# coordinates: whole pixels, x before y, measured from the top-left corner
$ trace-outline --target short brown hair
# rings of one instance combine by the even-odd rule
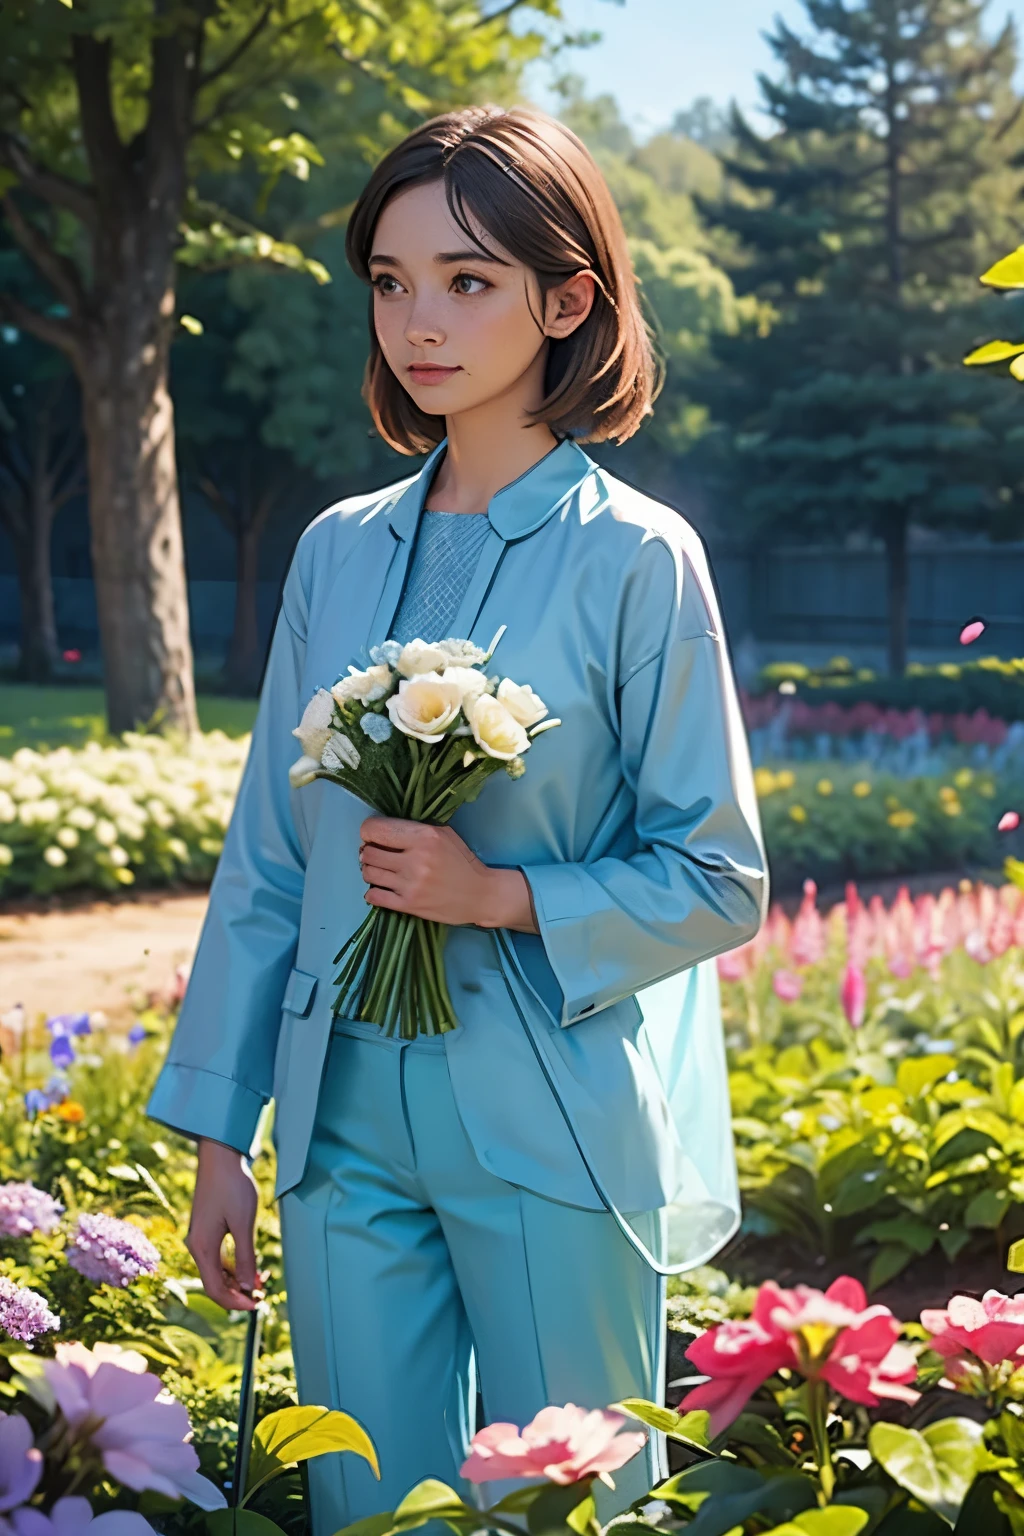
[[[374,230],[384,206],[395,194],[426,182],[443,182],[451,214],[468,238],[479,247],[469,214],[508,252],[537,274],[542,294],[584,270],[594,274],[596,289],[592,311],[568,337],[550,340],[543,403],[531,417],[558,434],[589,442],[626,440],[638,429],[661,385],[661,371],[641,309],[624,229],[604,177],[580,139],[556,119],[533,109],[476,106],[441,114],[417,128],[382,159],[357,202],[346,230],[346,255],[352,270],[367,283]],[[362,390],[380,435],[401,453],[427,452],[444,437],[444,418],[421,411],[386,364],[376,336],[370,299],[370,351]]]

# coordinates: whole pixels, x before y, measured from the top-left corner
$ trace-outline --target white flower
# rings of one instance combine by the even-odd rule
[[[458,717],[462,703],[462,694],[457,684],[449,684],[440,674],[429,672],[424,675],[400,682],[398,691],[387,700],[388,713],[394,726],[406,735],[427,743],[434,743],[441,740],[445,732]]]
[[[0,868],[10,866],[13,861],[13,852],[9,845],[0,843]]]
[[[477,697],[488,689],[488,681],[485,674],[472,667],[456,665],[449,665],[444,668],[443,677],[445,683],[453,684],[459,688],[462,700]]]
[[[488,653],[468,640],[450,638],[437,642],[437,648],[446,656],[446,666],[458,665],[468,667],[477,667],[487,660]]]
[[[297,789],[314,781],[321,766],[320,762],[316,759],[307,755],[302,755],[289,769],[289,780],[292,787]]]
[[[109,856],[115,867],[124,868],[129,862],[129,855],[123,848],[116,844],[109,849]]]
[[[67,863],[67,856],[63,849],[57,846],[51,845],[44,849],[43,856],[45,862],[53,868],[59,868]]]
[[[117,830],[113,823],[106,819],[102,819],[97,822],[94,834],[96,839],[101,845],[111,847],[117,840]]]
[[[291,732],[299,741],[304,755],[319,761],[331,732],[334,708],[334,701],[329,691],[320,688],[306,706],[300,724]]]
[[[340,704],[355,700],[370,704],[382,699],[391,687],[393,682],[392,668],[384,664],[378,664],[361,671],[349,665],[349,675],[339,680],[330,691],[334,699]]]
[[[465,713],[477,743],[488,756],[508,762],[529,748],[530,741],[524,728],[497,698],[485,694],[466,702]]]
[[[17,811],[13,800],[6,790],[0,790],[0,823],[9,823],[16,819]]]
[[[529,685],[519,685],[510,679],[504,678],[497,689],[497,697],[522,727],[528,728],[538,723],[548,712],[547,707]]]
[[[79,833],[72,827],[63,827],[56,833],[56,840],[58,844],[66,849],[70,849],[76,847],[79,842]]]
[[[397,669],[404,678],[436,673],[446,665],[448,657],[440,645],[429,644],[418,638],[411,641],[403,647],[397,661]]]
[[[354,744],[344,733],[334,731],[331,735],[323,751],[321,762],[324,767],[336,771],[342,768],[357,770],[360,762],[360,755]]]

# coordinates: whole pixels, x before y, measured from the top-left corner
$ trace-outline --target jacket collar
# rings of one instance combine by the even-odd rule
[[[496,493],[488,505],[487,515],[493,529],[506,542],[529,535],[546,522],[573,493],[594,467],[593,460],[575,443],[567,437],[523,474]],[[409,483],[388,514],[389,525],[397,538],[407,541],[414,535],[434,470],[446,447],[446,438],[430,454],[416,477]]]

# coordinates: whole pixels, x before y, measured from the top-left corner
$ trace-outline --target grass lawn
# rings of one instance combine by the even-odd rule
[[[42,749],[64,745],[79,746],[91,739],[104,740],[106,736],[103,692],[99,687],[69,686],[42,687],[28,684],[0,683],[0,755],[9,756],[22,745]],[[244,735],[251,729],[256,710],[256,700],[200,694],[198,700],[199,723],[204,730],[220,729],[232,737]]]

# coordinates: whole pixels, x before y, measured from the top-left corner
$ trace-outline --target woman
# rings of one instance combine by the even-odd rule
[[[345,1408],[365,1425],[380,1452],[381,1483],[354,1457],[324,1456],[309,1464],[315,1536],[394,1505],[423,1476],[457,1485],[479,1383],[486,1420],[524,1424],[547,1402],[595,1405],[660,1393],[663,1273],[709,1257],[733,1229],[736,1201],[714,968],[698,963],[751,937],[764,911],[764,868],[750,768],[710,577],[701,543],[678,515],[600,470],[576,442],[626,439],[648,414],[657,381],[621,224],[599,170],[571,132],[534,111],[472,108],[429,121],[388,155],[373,174],[348,226],[348,260],[372,290],[366,397],[379,432],[400,452],[430,454],[413,478],[329,508],[304,531],[288,575],[248,760],[177,1030],[148,1111],[200,1143],[189,1244],[208,1294],[229,1309],[252,1306],[254,1187],[245,1161],[263,1104],[273,1096],[285,1273],[298,1384],[303,1400]],[[486,643],[502,624],[500,671],[534,686],[563,724],[538,740],[519,783],[499,774],[444,830],[373,816],[333,784],[289,788],[293,730],[309,697],[386,639],[465,637]],[[333,959],[370,902],[451,925],[445,964],[459,1023],[449,1034],[407,1042],[383,1037],[375,1023],[331,1018]],[[661,1473],[657,1438],[603,1493],[602,1519],[627,1505]],[[222,1267],[224,1234],[234,1236],[236,1270]]]

